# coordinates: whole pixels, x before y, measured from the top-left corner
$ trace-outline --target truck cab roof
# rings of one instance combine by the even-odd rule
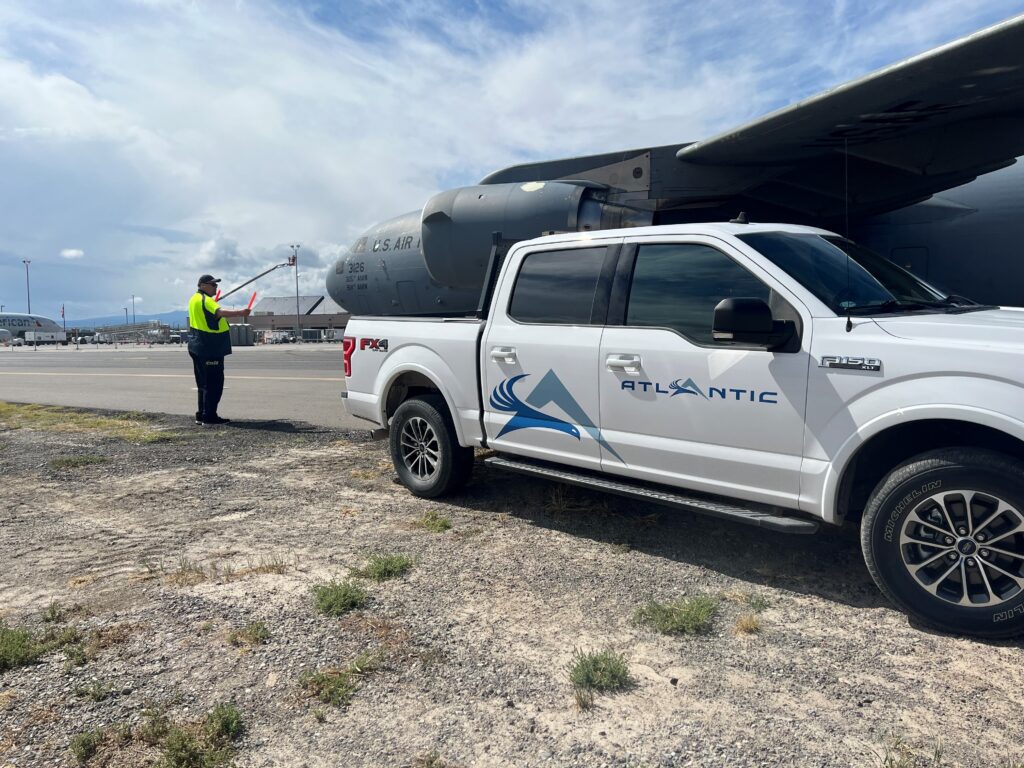
[[[784,232],[796,234],[809,234],[831,236],[840,236],[831,231],[815,227],[784,223],[760,223],[702,222],[699,223],[659,225],[587,232],[569,232],[553,234],[519,242],[517,246],[544,244],[553,244],[567,242],[594,241],[627,237],[702,235],[728,235],[732,236],[764,232]]]

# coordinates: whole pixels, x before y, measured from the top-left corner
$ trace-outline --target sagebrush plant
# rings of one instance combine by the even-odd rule
[[[131,758],[135,751],[131,749],[133,743],[140,743],[159,750],[161,768],[226,768],[231,765],[235,754],[235,742],[244,734],[245,730],[242,714],[233,703],[222,703],[215,706],[203,721],[181,724],[172,721],[162,708],[148,707],[143,714],[143,722],[133,727],[126,723],[81,733],[71,741],[70,750],[81,765],[86,765],[96,754],[100,746],[104,745],[115,752],[105,755],[104,765],[136,764]],[[130,749],[126,754],[117,751],[125,748]]]
[[[91,758],[95,755],[104,738],[104,733],[102,729],[95,729],[79,733],[73,737],[70,743],[69,748],[78,763],[83,766],[87,764]]]
[[[313,590],[316,609],[321,613],[328,616],[339,616],[361,607],[367,603],[369,596],[365,589],[357,583],[350,581],[341,582],[333,581],[328,583],[314,586]]]
[[[649,627],[663,634],[683,634],[688,635],[703,634],[709,632],[718,609],[718,601],[714,598],[706,596],[696,596],[668,602],[650,601],[637,610],[634,617],[635,622]]]
[[[770,605],[769,600],[763,595],[755,593],[750,593],[747,599],[747,605],[756,613],[760,613],[767,609]]]
[[[629,672],[628,663],[624,655],[610,649],[594,652],[586,652],[576,648],[568,668],[570,681],[575,688],[594,692],[610,692],[624,690],[632,686],[634,682]]]
[[[351,575],[358,577],[381,581],[405,575],[412,568],[413,560],[405,554],[375,554],[370,556],[365,567],[352,570]]]
[[[68,612],[59,601],[53,600],[49,604],[42,617],[44,622],[49,623],[59,623],[63,622]]]
[[[9,627],[0,619],[0,672],[35,663],[42,656],[52,651],[72,647],[81,640],[81,634],[75,627],[68,627],[58,630],[50,630],[40,638],[28,629]]]
[[[25,629],[11,628],[0,620],[0,672],[33,663],[40,654],[37,643],[32,633]]]
[[[204,726],[204,733],[209,743],[217,745],[224,745],[236,740],[243,735],[245,727],[241,713],[233,703],[221,703],[214,707],[207,717]]]
[[[143,722],[136,728],[135,735],[142,742],[150,746],[158,746],[167,736],[171,727],[171,722],[165,711],[159,707],[147,707],[143,713]]]

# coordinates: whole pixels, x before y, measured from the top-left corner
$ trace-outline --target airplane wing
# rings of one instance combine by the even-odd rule
[[[690,144],[637,150],[519,166],[492,174],[483,183],[553,178],[589,180],[607,185],[612,198],[661,211],[716,205],[724,201],[749,200],[807,217],[863,216],[903,207],[1012,163],[1024,153],[1024,21],[1022,15],[829,90],[714,137]]]

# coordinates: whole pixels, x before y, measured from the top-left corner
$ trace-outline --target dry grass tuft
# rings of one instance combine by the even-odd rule
[[[380,662],[380,656],[363,653],[342,669],[332,668],[303,673],[300,677],[300,686],[323,702],[338,707],[346,707],[358,689],[362,678],[377,670]]]
[[[435,533],[442,533],[450,529],[452,525],[449,518],[440,514],[433,510],[427,510],[419,519],[414,522],[415,526],[420,527]]]
[[[735,620],[734,629],[735,634],[740,635],[753,635],[761,632],[762,626],[760,617],[755,613],[744,613]]]
[[[120,439],[137,444],[145,444],[179,439],[180,435],[153,424],[140,414],[130,413],[120,417],[109,417],[74,409],[55,406],[13,404],[0,401],[0,426],[10,429],[31,429],[71,433],[91,433]]]

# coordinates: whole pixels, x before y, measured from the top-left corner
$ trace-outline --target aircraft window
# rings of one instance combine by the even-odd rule
[[[799,282],[837,314],[858,311],[872,312],[930,308],[941,304],[942,295],[907,271],[845,238],[780,232],[765,232],[739,235],[739,239],[750,245]]]
[[[606,253],[605,247],[530,253],[523,261],[514,288],[509,310],[509,316],[520,322],[558,324],[590,324],[597,285]]]
[[[697,343],[704,345],[722,345],[711,337],[715,306],[725,298],[740,297],[762,298],[767,304],[771,299],[771,290],[747,270],[717,249],[701,244],[642,245],[638,250],[627,310],[626,325],[671,328]]]

